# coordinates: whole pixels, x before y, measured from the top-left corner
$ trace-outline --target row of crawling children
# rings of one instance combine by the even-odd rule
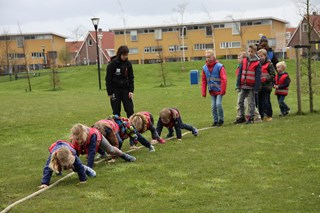
[[[152,140],[156,140],[159,143],[163,144],[167,141],[160,136],[164,126],[168,129],[168,134],[166,138],[170,138],[174,136],[175,129],[176,137],[180,142],[182,137],[181,129],[189,130],[194,136],[198,136],[198,130],[194,127],[188,124],[183,123],[181,117],[179,110],[176,108],[163,108],[160,113],[156,129],[154,125],[154,118],[150,112],[139,112],[134,114],[129,118],[121,117],[117,115],[113,115],[105,119],[100,120],[90,127],[79,123],[74,125],[71,129],[70,142],[63,140],[58,140],[49,147],[49,156],[46,162],[43,172],[43,176],[39,188],[45,188],[49,186],[51,177],[53,173],[61,176],[62,170],[72,170],[78,174],[80,184],[86,183],[87,177],[95,177],[97,173],[93,170],[95,155],[99,152],[99,159],[107,158],[109,153],[111,157],[111,162],[114,162],[117,156],[128,162],[132,162],[137,161],[135,157],[126,153],[121,150],[124,140],[129,138],[130,142],[130,148],[135,148],[137,143],[141,143],[144,147],[148,148],[149,152],[155,152],[155,148],[142,134],[149,130],[151,133]],[[87,155],[87,165],[82,164],[79,155]]]

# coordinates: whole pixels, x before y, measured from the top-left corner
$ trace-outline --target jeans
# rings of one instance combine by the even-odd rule
[[[287,113],[290,109],[286,104],[284,101],[284,100],[286,96],[282,95],[277,95],[278,102],[280,109],[281,113],[283,114]]]
[[[211,96],[211,101],[212,111],[213,119],[215,123],[218,123],[218,121],[223,122],[224,122],[224,114],[222,106],[222,95],[218,95],[216,96]]]
[[[264,87],[263,86],[260,92],[259,90],[258,97],[258,105],[259,113],[261,116],[261,118],[264,118],[265,113],[268,117],[272,117],[273,112],[272,110],[272,106],[270,101],[270,97],[271,91]]]
[[[244,101],[246,97],[248,98],[249,116],[253,118],[254,117],[255,109],[255,95],[253,89],[241,89],[240,94],[238,105],[240,109],[240,117],[245,117],[245,110]]]

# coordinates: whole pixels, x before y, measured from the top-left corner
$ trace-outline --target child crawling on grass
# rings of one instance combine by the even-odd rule
[[[163,126],[167,127],[169,133],[167,134],[167,138],[173,137],[174,136],[174,132],[173,127],[175,130],[178,141],[181,141],[182,136],[181,129],[185,129],[191,131],[194,136],[198,136],[198,130],[194,127],[188,124],[183,123],[181,117],[179,110],[176,108],[163,108],[160,112],[160,113],[156,129],[159,136],[160,136],[163,128]]]
[[[85,125],[78,123],[72,127],[71,132],[71,136],[72,142],[76,150],[78,155],[82,154],[86,154],[88,158],[87,166],[93,168],[95,156],[99,149],[99,154],[106,152],[109,154],[117,156],[128,162],[132,162],[136,160],[136,158],[122,151],[116,147],[111,145],[107,140],[100,132],[100,131],[94,128],[91,128]]]
[[[77,155],[73,145],[70,143],[62,140],[58,140],[49,147],[49,152],[50,154],[43,171],[43,175],[42,179],[41,184],[38,188],[45,188],[49,186],[51,177],[53,171],[57,174],[61,174],[62,170],[68,170],[72,169],[73,171],[78,173],[80,183],[85,183],[87,179],[87,176],[92,177],[96,177],[96,172],[88,166],[83,165]]]

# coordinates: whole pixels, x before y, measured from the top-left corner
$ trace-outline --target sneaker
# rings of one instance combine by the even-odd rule
[[[237,118],[234,122],[234,124],[239,124],[247,122],[245,121],[247,120],[243,117],[241,117]]]
[[[218,124],[218,122],[214,122],[212,125],[212,127],[216,127]]]
[[[164,144],[166,141],[162,138],[158,138],[158,140],[157,140],[160,144]]]
[[[193,128],[192,133],[195,137],[196,136],[198,135],[198,130],[195,128]]]
[[[149,150],[149,152],[155,152],[155,149],[153,145],[150,145]]]
[[[83,165],[85,169],[85,172],[88,177],[96,177],[96,172],[94,170],[87,166]]]
[[[246,124],[253,124],[254,123],[254,119],[255,118],[251,117],[246,121]]]
[[[220,120],[217,125],[219,127],[221,127],[223,125],[224,121]]]
[[[128,162],[132,162],[136,161],[136,158],[135,157],[125,153],[122,153],[124,154],[120,157],[123,159]]]
[[[168,133],[166,137],[166,138],[170,138],[174,136],[174,134],[172,133]]]
[[[272,117],[266,116],[268,117],[263,117],[265,118],[264,121],[268,122],[272,121]]]

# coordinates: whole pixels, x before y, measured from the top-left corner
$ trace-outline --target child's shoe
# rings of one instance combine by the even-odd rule
[[[150,145],[149,150],[149,152],[155,152],[155,149],[153,145]]]
[[[86,175],[89,177],[96,177],[96,172],[94,170],[87,166],[83,165],[85,170]]]
[[[218,124],[218,122],[214,122],[212,125],[212,127],[216,127]]]
[[[224,121],[220,120],[217,125],[219,127],[221,127],[224,123]]]
[[[160,144],[164,144],[166,141],[164,139],[160,137],[160,138],[157,139],[157,140]]]
[[[266,116],[268,117],[264,117],[264,121],[268,122],[272,121],[272,117]]]
[[[193,128],[192,133],[195,137],[196,136],[198,135],[198,130],[195,128]]]
[[[122,153],[124,154],[120,157],[123,159],[128,162],[132,162],[136,161],[136,158],[135,157],[130,155],[126,153]]]
[[[254,123],[254,119],[255,118],[251,117],[246,121],[246,124],[253,124]]]
[[[241,117],[237,118],[234,122],[234,124],[239,124],[247,122],[246,121],[245,117]]]

